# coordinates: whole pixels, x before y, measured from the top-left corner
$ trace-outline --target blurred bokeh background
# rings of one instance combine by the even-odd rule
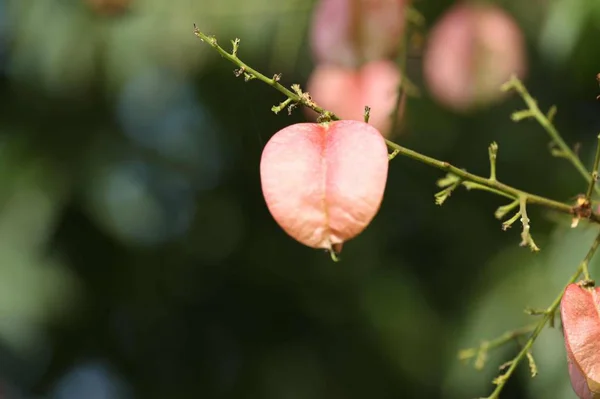
[[[241,38],[240,57],[267,75],[282,72],[284,84],[305,83],[314,67],[307,38],[314,0],[0,0],[0,397],[9,399],[248,398],[272,399],[469,398],[488,395],[499,366],[518,351],[517,342],[492,353],[482,372],[457,360],[458,351],[532,321],[523,308],[548,306],[585,254],[597,228],[583,224],[572,231],[568,219],[531,207],[532,233],[542,251],[536,254],[519,246],[519,227],[504,232],[492,213],[504,201],[487,193],[459,190],[441,207],[434,204],[435,182],[444,174],[399,156],[393,161],[381,213],[361,236],[345,245],[342,263],[333,263],[326,253],[306,248],[288,238],[270,217],[261,195],[258,168],[262,147],[277,129],[306,119],[302,111],[274,115],[269,109],[284,98],[261,82],[236,79],[229,64],[192,34],[193,23],[225,45],[235,37]],[[524,106],[517,96],[470,113],[455,113],[430,98],[422,77],[422,60],[417,51],[409,57],[406,71],[424,95],[409,99],[396,142],[481,174],[488,172],[487,146],[494,140],[499,144],[498,177],[506,183],[566,202],[585,190],[585,182],[565,160],[551,157],[545,132],[534,122],[511,123],[510,113]],[[586,165],[590,165],[600,124],[597,81],[600,3],[587,0],[507,0],[497,3],[514,17],[526,37],[528,70],[525,82],[544,110],[557,104],[556,124],[568,142],[575,145]],[[547,329],[534,347],[540,375],[531,381],[524,363],[503,393],[506,398],[572,398],[560,330]],[[425,34],[454,2],[419,0],[413,5],[425,18]]]

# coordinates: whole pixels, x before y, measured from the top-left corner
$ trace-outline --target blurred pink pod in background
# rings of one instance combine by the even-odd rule
[[[392,61],[382,60],[369,63],[360,68],[349,68],[325,64],[317,66],[312,72],[307,84],[307,91],[318,105],[334,113],[342,119],[364,121],[364,106],[371,107],[369,123],[381,132],[385,137],[389,136],[392,125],[392,115],[397,102],[398,90],[401,79],[400,71]],[[314,120],[319,115],[306,107],[307,116]],[[404,110],[404,101],[400,101],[398,117],[401,120]]]
[[[387,179],[388,167],[388,154],[386,144],[381,134],[370,125],[357,121],[336,121],[328,123],[298,123],[282,129],[271,138],[263,150],[260,167],[262,191],[268,208],[274,219],[287,234],[306,246],[340,252],[343,243],[360,234],[373,219],[381,204]]]
[[[316,63],[324,63],[356,68],[366,62],[393,57],[397,52],[401,44],[405,23],[405,8],[408,0],[320,0],[314,10],[310,34],[310,41]]]
[[[91,7],[93,11],[100,15],[115,16],[126,12],[129,8],[133,0],[86,0],[87,4]]]
[[[527,64],[523,33],[512,17],[500,8],[491,4],[469,3],[460,3],[450,8],[434,26],[430,33],[424,55],[424,78],[433,97],[443,105],[456,111],[462,112],[493,104],[503,98],[505,94],[500,89],[501,85],[510,78],[513,73],[522,78],[526,74]]]
[[[600,399],[600,288],[583,288],[577,284],[570,284],[566,289],[561,302],[561,316],[570,378],[573,389],[580,399]]]

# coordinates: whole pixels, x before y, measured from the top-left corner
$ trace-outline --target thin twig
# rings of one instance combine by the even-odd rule
[[[574,150],[568,146],[554,125],[552,121],[557,109],[553,106],[549,111],[547,115],[542,112],[539,107],[536,100],[532,97],[519,78],[514,75],[501,87],[506,91],[513,89],[517,92],[527,105],[528,109],[513,113],[512,118],[516,121],[532,117],[539,123],[548,134],[553,142],[558,148],[558,152],[560,156],[570,161],[585,180],[589,183],[593,180],[589,171],[586,169],[581,160]],[[600,190],[597,186],[595,190],[597,194],[600,194]]]
[[[386,144],[395,154],[399,154],[438,169],[454,174],[466,182],[472,182],[499,192],[510,198],[525,198],[527,203],[542,206],[555,211],[575,216],[577,210],[574,206],[523,191],[495,180],[470,173],[447,162],[436,159],[399,145],[389,140],[385,139]],[[217,51],[222,56],[240,68],[236,71],[246,74],[271,86],[286,96],[292,102],[291,106],[298,104],[311,108],[326,119],[339,120],[340,118],[333,113],[322,108],[313,101],[308,93],[303,93],[297,85],[292,85],[293,92],[279,83],[280,75],[275,75],[272,79],[249,66],[238,58],[237,53],[229,53],[218,44],[216,38],[205,35],[194,24],[194,34]],[[593,212],[586,218],[595,223],[600,223],[600,217]],[[233,43],[239,44],[239,40],[235,40]],[[237,50],[237,46],[233,47]]]
[[[521,238],[522,236],[522,241],[520,245],[523,246],[529,246],[530,249],[535,252],[539,251],[539,249],[535,243],[530,233],[531,226],[530,224],[530,220],[527,214],[526,205],[526,198],[521,197],[520,200],[520,210],[519,212],[521,216],[521,221],[523,228]]]
[[[494,141],[489,147],[488,152],[490,163],[490,180],[496,181],[496,164],[498,149],[498,144]]]
[[[467,360],[476,357],[481,361],[475,363],[475,368],[481,370],[484,365],[486,356],[489,351],[503,346],[516,339],[529,334],[537,327],[537,324],[531,324],[531,325],[508,331],[493,339],[484,341],[477,347],[470,348],[459,351],[459,360]]]
[[[547,309],[530,336],[519,353],[510,361],[510,365],[504,373],[495,379],[496,387],[492,394],[487,399],[498,399],[500,394],[506,383],[522,360],[526,358],[538,336],[549,321],[554,317],[555,313],[559,306],[564,293],[564,288]],[[589,276],[588,270],[588,266],[595,253],[600,245],[600,234],[599,232],[587,254],[575,272],[571,277],[565,287],[574,282],[583,274]]]
[[[388,147],[393,150],[390,159],[399,154],[431,166],[448,172],[450,184],[455,188],[456,183],[474,188],[483,189],[515,200],[511,203],[499,208],[495,215],[501,217],[519,205],[519,212],[503,225],[509,226],[521,215],[523,226],[523,240],[529,239],[529,221],[524,207],[528,204],[537,204],[556,211],[582,217],[581,209],[577,207],[525,192],[497,181],[494,166],[488,178],[472,174],[452,165],[401,146],[389,140],[385,140]],[[255,70],[240,60],[237,55],[239,40],[233,41],[233,50],[230,54],[217,44],[216,38],[205,35],[194,26],[194,34],[212,47],[225,58],[240,68],[236,72],[237,76],[244,76],[245,80],[258,79],[273,87],[285,95],[286,99],[279,107],[275,107],[278,111],[285,106],[290,110],[298,104],[308,107],[320,114],[322,120],[340,120],[336,115],[320,107],[311,99],[309,94],[301,91],[299,85],[292,85],[290,90],[279,83],[280,75],[269,78]],[[483,358],[485,351],[501,345],[514,337],[519,337],[531,331],[531,334],[519,353],[503,367],[506,371],[494,380],[496,388],[487,399],[498,399],[503,388],[521,361],[525,358],[529,359],[532,376],[536,374],[537,370],[531,354],[531,347],[545,326],[553,323],[554,316],[564,293],[564,288],[548,308],[543,312],[540,320],[535,326],[507,333],[495,340],[484,343],[484,351],[478,351]],[[529,117],[534,117],[544,127],[560,150],[562,155],[571,161],[588,182],[594,182],[594,177],[585,168],[576,154],[566,144],[552,124],[553,107],[547,116],[539,110],[537,104],[517,78],[513,77],[510,82],[504,85],[505,89],[515,88],[521,95],[530,109],[513,113],[513,119],[518,120]],[[589,279],[588,265],[600,245],[600,234],[598,234],[586,256],[566,285],[573,283],[583,274],[585,279]],[[593,212],[585,213],[585,218],[599,224],[600,217]],[[599,148],[593,168],[597,175],[597,168],[600,161]],[[451,181],[451,174],[456,180]],[[595,192],[600,192],[597,186]],[[533,245],[531,240],[528,244]]]
[[[600,134],[597,137],[597,142],[596,151],[595,155],[594,162],[592,169],[591,179],[589,183],[588,189],[586,193],[586,202],[591,202],[591,197],[598,179],[598,170],[600,163]]]
[[[401,108],[403,108],[409,94],[419,96],[420,94],[419,90],[409,79],[407,75],[407,62],[409,42],[409,34],[405,33],[401,44],[400,53],[396,63],[400,71],[400,82],[397,89],[395,104],[390,116],[392,124],[390,130],[393,134],[395,132],[399,124]],[[408,10],[412,8],[410,5],[405,5],[405,15],[408,15]],[[408,32],[411,24],[410,24],[406,23],[407,27],[405,28]],[[406,16],[406,22],[411,22]]]

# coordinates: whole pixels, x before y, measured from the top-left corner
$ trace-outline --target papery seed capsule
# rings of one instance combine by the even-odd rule
[[[397,66],[390,60],[380,60],[367,63],[359,68],[349,68],[325,64],[317,66],[313,71],[307,83],[307,89],[316,103],[342,118],[363,121],[364,106],[369,106],[371,111],[369,123],[387,137],[391,134],[392,118],[398,97],[398,89],[401,79],[401,75]],[[400,121],[403,117],[405,102],[400,100],[397,116]],[[317,113],[307,108],[308,116],[315,118]]]
[[[388,169],[388,154],[386,144],[380,132],[370,125],[359,121],[344,120],[325,123],[298,123],[282,129],[271,138],[263,150],[260,168],[262,191],[270,213],[285,232],[301,243],[310,247],[331,250],[341,249],[341,245],[361,233],[373,219],[381,204],[386,184]]]
[[[584,288],[577,284],[570,284],[566,289],[561,302],[561,316],[570,377],[572,386],[574,390],[580,399],[600,399],[600,288]]]
[[[460,2],[450,8],[433,27],[430,33],[423,60],[425,81],[433,97],[443,105],[456,111],[463,112],[493,104],[503,98],[506,94],[500,90],[501,85],[509,79],[513,73],[522,78],[525,74],[527,68],[525,42],[522,31],[510,15],[497,6],[485,3]]]
[[[315,6],[310,31],[310,43],[315,61],[318,63],[349,67],[357,67],[366,62],[394,57],[400,47],[405,25],[405,11],[408,1],[404,0],[320,0]]]

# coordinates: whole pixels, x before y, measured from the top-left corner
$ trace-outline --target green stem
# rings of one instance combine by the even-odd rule
[[[570,161],[585,180],[590,184],[593,180],[591,175],[575,152],[568,146],[548,116],[541,111],[536,100],[532,97],[523,84],[516,76],[512,76],[505,86],[506,89],[513,88],[518,92],[528,107],[530,116],[534,117],[537,121],[544,129],[558,148],[562,156]],[[596,194],[600,194],[600,189],[595,187]]]
[[[459,356],[459,360],[467,360],[477,356],[478,358],[483,353],[485,354],[491,350],[501,347],[513,340],[529,334],[537,327],[537,324],[532,324],[527,326],[508,331],[493,339],[484,341],[477,347],[465,349],[460,351]],[[480,364],[475,367],[481,369],[485,364]]]
[[[533,344],[547,323],[554,317],[555,313],[559,306],[566,288],[569,284],[573,283],[583,274],[585,279],[589,279],[588,266],[595,253],[600,245],[600,232],[596,237],[584,260],[580,264],[576,271],[571,277],[565,287],[546,310],[544,314],[533,331],[531,335],[521,350],[514,359],[510,361],[510,365],[506,372],[496,379],[497,386],[491,395],[486,399],[498,399],[501,392],[507,382],[521,361],[526,358]]]
[[[497,158],[498,146],[496,142],[493,142],[489,147],[488,151],[489,155],[490,167],[490,180],[496,180],[496,162]]]
[[[564,203],[559,202],[514,188],[498,181],[473,174],[454,166],[449,163],[421,154],[415,151],[386,140],[389,147],[399,154],[433,167],[442,170],[449,172],[461,178],[465,181],[470,181],[502,193],[509,198],[525,198],[527,203],[543,206],[556,211],[573,215],[575,214],[574,207]],[[597,223],[600,222],[600,218],[596,215],[592,214],[589,219]]]
[[[595,185],[598,179],[598,170],[600,162],[600,135],[596,138],[598,139],[595,156],[594,163],[592,169],[592,173],[588,188],[586,195],[586,202],[590,202],[593,191],[594,191]]]
[[[394,107],[390,116],[391,120],[391,125],[390,132],[394,133],[398,127],[399,121],[400,111],[403,101],[406,101],[407,87],[409,83],[406,71],[407,57],[409,41],[408,38],[410,34],[406,33],[401,43],[400,53],[397,61],[397,65],[400,71],[400,82],[397,89]],[[405,13],[410,6],[409,5],[405,5]],[[407,31],[410,26],[407,26]]]
[[[575,215],[576,211],[574,206],[523,191],[495,180],[470,173],[451,164],[422,154],[385,139],[386,145],[396,153],[430,166],[453,174],[459,177],[464,181],[470,181],[502,193],[511,198],[525,198],[527,203],[538,205],[566,214]],[[310,108],[321,115],[325,115],[332,120],[340,120],[339,117],[315,104],[307,93],[302,93],[296,85],[296,92],[288,89],[279,83],[280,76],[276,75],[271,79],[249,66],[237,57],[237,45],[233,45],[236,51],[229,53],[217,44],[217,40],[204,34],[194,25],[194,34],[217,51],[223,57],[240,68],[240,70],[267,84],[280,92],[293,102]],[[600,223],[600,217],[592,212],[587,219],[595,223]],[[239,43],[238,39],[233,43]],[[590,177],[586,171],[586,176]]]
[[[499,196],[503,196],[510,199],[514,199],[515,197],[507,193],[485,186],[472,182],[464,182],[463,184],[467,189],[468,190],[473,190],[471,189],[478,190],[487,191],[495,194]]]
[[[452,165],[401,146],[386,139],[387,146],[393,150],[390,159],[399,154],[433,167],[450,173],[458,177],[461,181],[470,182],[474,188],[482,189],[519,200],[520,210],[517,215],[522,213],[524,233],[528,233],[528,219],[525,213],[525,204],[536,204],[560,212],[578,216],[578,208],[570,205],[525,192],[497,181],[495,174],[495,165],[492,169],[490,178],[475,175]],[[222,56],[240,68],[235,74],[258,79],[279,91],[295,104],[301,104],[312,109],[321,115],[331,120],[340,120],[337,116],[314,103],[308,94],[301,91],[298,85],[293,85],[291,91],[279,83],[280,75],[269,78],[242,62],[237,56],[239,40],[234,41],[234,48],[231,54],[218,45],[216,39],[205,35],[194,26],[194,34],[212,47]],[[503,344],[517,335],[523,335],[531,331],[531,335],[519,353],[509,363],[508,369],[494,381],[497,386],[488,399],[498,399],[500,394],[506,383],[522,360],[531,357],[531,347],[545,326],[553,321],[555,313],[559,306],[564,293],[564,288],[544,313],[537,325],[507,333],[495,340],[486,342],[486,350]],[[521,116],[534,116],[545,129],[562,152],[575,166],[588,182],[593,182],[594,178],[585,168],[578,157],[566,144],[547,116],[540,111],[535,101],[517,78],[513,77],[504,88],[514,87],[521,95],[529,107],[528,111],[520,111]],[[566,285],[573,283],[583,274],[584,278],[589,279],[588,265],[600,245],[600,235],[599,233],[586,256]],[[600,217],[592,212],[587,218],[596,223],[600,223]],[[517,207],[516,201],[500,209],[504,214],[505,209]],[[596,173],[600,157],[598,148],[594,165]],[[590,183],[596,192],[600,191],[594,184]]]
[[[194,34],[217,51],[220,55],[240,68],[247,73],[252,75],[261,81],[271,86],[286,96],[293,101],[309,107],[320,114],[326,113],[326,110],[316,105],[311,106],[309,100],[290,90],[280,84],[276,78],[270,78],[253,69],[238,58],[237,54],[230,53],[223,49],[217,42],[216,38],[205,35],[194,25]],[[332,119],[338,120],[339,119],[332,114]]]
[[[521,221],[523,226],[522,235],[522,239],[521,246],[529,246],[532,251],[539,251],[539,249],[535,243],[530,233],[530,220],[527,214],[526,205],[528,200],[524,197],[521,197],[519,202],[520,208]]]

